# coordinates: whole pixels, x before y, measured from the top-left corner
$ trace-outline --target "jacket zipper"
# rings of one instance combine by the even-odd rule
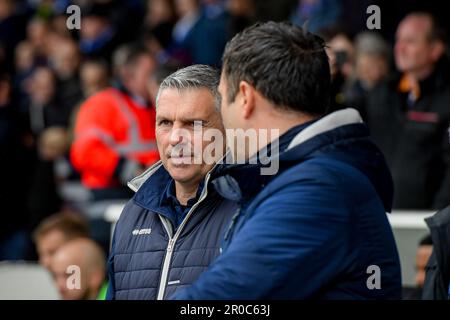
[[[172,233],[169,224],[165,218],[160,215],[160,218],[167,233],[169,237],[169,241],[166,250],[160,282],[158,291],[157,300],[163,300],[167,284],[167,280],[169,272],[170,264],[175,244],[182,230],[186,224],[193,212],[198,206],[207,196],[207,187],[210,177],[210,173],[208,173],[205,180],[205,188],[199,200],[195,203],[186,216],[177,230],[174,236],[172,238]]]

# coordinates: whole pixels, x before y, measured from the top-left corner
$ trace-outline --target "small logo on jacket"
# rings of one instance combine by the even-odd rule
[[[151,228],[147,228],[145,229],[136,229],[132,231],[132,235],[136,236],[139,235],[149,235],[151,232]]]

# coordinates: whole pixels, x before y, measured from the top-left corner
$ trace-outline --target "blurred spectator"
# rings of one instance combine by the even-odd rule
[[[177,48],[186,52],[191,63],[205,64],[216,66],[220,66],[222,53],[229,37],[228,30],[229,15],[224,10],[208,10],[214,1],[209,1],[209,6],[201,7],[199,0],[176,0],[175,5],[177,13],[180,17],[174,28],[173,37]],[[208,46],[204,45],[207,40]]]
[[[64,213],[57,213],[48,217],[39,224],[33,233],[33,239],[35,243],[39,257],[39,263],[45,267],[50,269],[51,260],[56,251],[64,244],[72,240],[79,238],[85,238],[89,237],[89,228],[88,224],[80,214],[66,212]]]
[[[369,90],[376,86],[376,85],[388,75],[389,69],[390,49],[387,42],[378,34],[374,32],[362,32],[356,36],[355,40],[356,54],[356,75],[361,85],[365,90]]]
[[[422,299],[427,300],[450,300],[450,213],[450,206],[447,207],[439,211],[432,216],[425,219],[430,232],[433,247],[431,255],[426,265],[425,272],[425,279],[423,283],[423,290]]]
[[[15,68],[16,72],[14,80],[14,85],[18,91],[19,99],[22,107],[26,102],[26,96],[27,94],[25,85],[26,81],[30,76],[33,72],[35,66],[34,55],[35,55],[33,47],[30,42],[26,41],[22,41],[17,45],[15,53]]]
[[[374,90],[368,102],[367,121],[373,137],[382,150],[391,168],[395,187],[394,207],[405,209],[438,209],[446,207],[450,202],[450,149],[448,131],[450,120],[450,71],[448,58],[445,54],[445,36],[433,16],[427,13],[417,12],[407,15],[398,26],[394,55],[397,68],[400,72]]]
[[[87,208],[83,210],[91,219],[94,238],[99,240],[107,252],[110,240],[110,225],[103,220],[104,211],[110,204],[118,199],[128,199],[132,192],[125,186],[128,181],[142,171],[144,167],[154,163],[159,159],[158,151],[155,142],[155,110],[149,99],[147,84],[151,74],[156,66],[155,61],[146,48],[136,43],[126,48],[120,48],[124,56],[119,55],[116,61],[123,64],[115,66],[118,77],[114,87],[105,89],[90,97],[82,104],[77,116],[74,132],[74,139],[71,150],[71,160],[73,165],[80,174],[83,185],[89,189],[92,202],[87,204]]]
[[[421,240],[418,247],[416,255],[416,272],[417,270],[416,279],[416,285],[422,288],[424,284],[425,278],[425,271],[427,263],[432,253],[433,247],[432,240],[430,234]]]
[[[150,35],[150,41],[149,48],[154,55],[160,54],[172,44],[172,34],[174,25],[176,21],[176,16],[174,2],[173,0],[147,0],[147,13],[144,22],[143,28],[144,33]]]
[[[48,45],[48,36],[51,30],[48,22],[40,18],[34,18],[27,24],[27,38],[31,44],[35,53],[36,59],[38,64],[45,64],[47,60],[48,52],[50,48]]]
[[[106,63],[100,60],[87,60],[81,65],[80,72],[82,90],[84,98],[87,98],[96,93],[106,88],[109,84],[108,67]]]
[[[116,87],[107,89],[92,96],[82,105],[76,121],[75,133],[76,137],[72,147],[71,155],[72,161],[76,168],[81,174],[83,183],[101,198],[112,198],[127,195],[119,191],[124,184],[138,172],[142,165],[148,165],[158,160],[158,153],[154,144],[154,108],[148,101],[147,82],[155,67],[155,62],[153,58],[144,47],[136,45],[130,47],[125,58],[124,64],[120,70],[120,78]]]
[[[51,259],[51,265],[50,269],[52,273],[62,299],[67,300],[87,300],[104,299],[107,285],[105,282],[106,269],[105,271],[106,259],[105,255],[102,250],[94,241],[85,238],[83,239],[76,239],[68,242],[60,247]],[[69,282],[69,276],[75,276],[79,274],[79,278]],[[78,273],[70,268],[74,266],[78,267]],[[79,280],[79,287],[75,286]],[[74,285],[74,287],[69,287],[69,284]]]
[[[13,0],[0,0],[0,52],[0,56],[3,55],[0,59],[0,67],[4,69],[0,71],[5,71],[12,72],[13,57],[15,46],[24,38],[26,22],[24,13],[19,13],[17,1]],[[1,63],[4,59],[4,65]]]
[[[352,40],[342,30],[335,28],[331,28],[322,31],[321,35],[327,43],[326,51],[329,58],[331,78],[331,109],[340,109],[346,102],[345,94],[352,82],[352,78],[354,74],[354,63],[355,49]]]
[[[42,132],[39,141],[39,148],[40,156],[43,160],[52,161],[57,159],[65,155],[69,147],[69,144],[67,130],[63,127],[51,127]]]
[[[2,183],[0,183],[0,201],[2,216],[2,222],[0,225],[0,260],[15,260],[24,259],[27,251],[27,236],[26,232],[27,220],[26,209],[23,199],[23,193],[16,190],[27,190],[27,170],[26,162],[22,160],[24,154],[22,148],[20,127],[15,105],[11,95],[11,82],[9,77],[5,74],[0,74],[0,175],[2,179]]]
[[[363,118],[366,119],[366,111],[367,97],[370,91],[389,75],[389,67],[390,51],[387,43],[379,34],[372,32],[364,32],[357,35],[355,39],[355,73],[351,79],[350,84],[343,92],[343,103],[349,106],[354,107],[359,110]]]
[[[431,236],[427,235],[420,241],[416,253],[416,279],[415,277],[416,286],[412,287],[403,287],[403,300],[422,300],[422,292],[424,284],[425,278],[426,266],[431,255],[433,249]]]
[[[30,126],[31,130],[35,135],[39,135],[44,129],[54,125],[58,125],[67,126],[70,113],[66,110],[62,109],[57,100],[56,91],[56,81],[54,72],[49,67],[37,67],[28,82],[28,90],[30,97],[29,105],[28,109],[30,122]]]
[[[230,14],[230,38],[236,34],[256,22],[256,13],[254,0],[227,0],[227,7]]]
[[[55,49],[50,57],[50,63],[57,76],[57,89],[59,101],[59,107],[68,117],[77,103],[81,100],[82,96],[80,81],[78,73],[80,62],[80,54],[76,42],[70,39],[64,38],[60,38]]]
[[[296,9],[291,17],[291,21],[301,27],[306,21],[308,31],[317,32],[323,29],[333,27],[339,23],[342,12],[342,5],[341,0],[300,0]]]
[[[30,42],[26,41],[22,41],[16,46],[15,55],[15,70],[18,75],[29,74],[32,69],[33,69],[34,65],[34,55],[35,55],[33,47]]]
[[[60,14],[53,17],[50,23],[51,23],[51,27],[56,34],[61,37],[68,38],[72,36],[71,31],[71,30],[67,28],[67,19],[68,17],[64,9],[64,14]]]
[[[116,27],[110,22],[111,6],[107,3],[96,3],[94,2],[82,8],[82,18],[81,22],[82,26],[80,30],[80,48],[83,54],[91,58],[103,58],[109,61],[112,53],[119,43]]]

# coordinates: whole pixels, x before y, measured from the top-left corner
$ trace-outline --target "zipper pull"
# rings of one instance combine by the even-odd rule
[[[172,239],[170,239],[168,244],[167,251],[170,252],[172,251],[174,243],[174,240]]]

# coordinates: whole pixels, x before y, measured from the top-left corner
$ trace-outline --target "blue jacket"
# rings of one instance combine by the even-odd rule
[[[392,179],[383,156],[370,139],[367,128],[355,109],[345,109],[331,114],[313,123],[294,137],[285,151],[279,154],[279,172],[274,176],[255,175],[255,165],[238,165],[227,167],[215,181],[221,194],[230,198],[239,199],[241,208],[226,233],[222,253],[209,268],[195,283],[174,295],[175,299],[401,299],[401,272],[395,241],[386,215],[391,209],[393,194]]]
[[[129,185],[136,193],[125,207],[116,226],[108,266],[110,283],[108,288],[107,299],[129,299],[136,300],[163,299],[195,281],[198,277],[218,255],[225,227],[229,224],[231,216],[236,212],[237,206],[235,202],[224,199],[215,191],[214,186],[210,183],[212,171],[208,173],[204,180],[201,194],[177,229],[177,217],[172,206],[163,201],[167,185],[172,179],[161,163],[157,163],[140,176],[132,180]]]

